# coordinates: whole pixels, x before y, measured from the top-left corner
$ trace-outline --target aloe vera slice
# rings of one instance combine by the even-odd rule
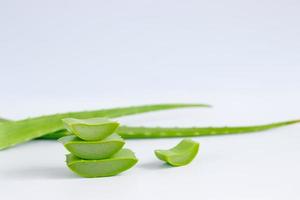
[[[199,143],[190,139],[183,139],[181,142],[174,147],[168,150],[155,150],[155,155],[161,160],[173,166],[181,166],[189,164],[195,157],[197,155],[199,147]]]
[[[110,135],[118,128],[119,124],[118,122],[112,121],[106,118],[96,118],[82,119],[68,118],[64,118],[66,119],[62,119],[66,129],[78,137],[84,140],[94,141],[97,140],[101,140],[109,136]]]
[[[104,159],[109,157],[116,153],[124,146],[125,142],[118,134],[113,134],[102,140],[96,141],[85,141],[73,135],[61,137],[58,141],[60,142],[64,145],[66,149],[76,156],[83,159]]]
[[[89,178],[98,177],[102,177],[113,176],[118,174],[132,167],[137,163],[138,159],[136,158],[134,153],[129,149],[121,149],[120,151],[109,158],[100,160],[87,160],[81,159],[71,154],[66,155],[66,159],[67,165],[72,171],[80,176]]]

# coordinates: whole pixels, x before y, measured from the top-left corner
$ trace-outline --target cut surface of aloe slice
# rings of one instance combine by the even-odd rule
[[[58,140],[60,142],[64,145],[67,150],[76,156],[83,159],[104,159],[110,157],[114,154],[116,153],[124,146],[125,142],[118,134],[113,134],[109,136],[102,140],[94,141],[86,141],[81,139],[76,136],[72,135],[63,137]]]
[[[118,128],[119,124],[118,122],[112,121],[106,118],[98,118],[80,119],[70,118],[66,118],[62,120],[64,123],[65,128],[71,133],[84,140],[88,140],[90,141],[97,140],[101,140],[109,136],[110,135]]]
[[[197,155],[200,144],[197,142],[190,139],[183,139],[181,142],[174,147],[170,149],[166,150],[155,150],[155,154],[160,160],[164,161],[170,165],[175,166],[181,166],[189,164],[195,157]]]
[[[121,150],[109,158],[100,160],[87,160],[81,159],[71,154],[66,155],[66,159],[67,165],[72,171],[80,176],[89,178],[98,177],[102,177],[113,176],[127,170],[132,167],[137,163],[138,159],[136,158],[134,153],[129,149],[121,149]]]

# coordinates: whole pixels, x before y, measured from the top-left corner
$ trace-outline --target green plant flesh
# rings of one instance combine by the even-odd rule
[[[8,148],[8,147],[28,141],[51,133],[55,135],[60,137],[66,134],[64,126],[61,120],[64,118],[77,118],[82,119],[86,118],[103,117],[111,118],[125,116],[154,111],[171,109],[191,107],[209,107],[208,105],[200,104],[159,104],[155,105],[151,105],[119,108],[107,109],[93,111],[75,112],[59,114],[44,116],[22,120],[5,122],[0,123],[0,149]],[[58,140],[58,137],[54,138]],[[54,139],[53,137],[50,139]]]
[[[115,154],[111,157],[107,159],[97,160],[84,160],[77,157],[71,154],[66,155],[66,159],[67,165],[72,171],[80,176],[89,178],[98,177],[114,176],[126,170],[127,170],[136,164],[138,160],[132,151],[128,149],[122,149],[117,153]]]
[[[116,134],[113,134],[102,140],[98,141],[85,141],[73,135],[65,136],[59,139],[58,141],[62,143],[68,151],[69,151],[76,156],[83,159],[103,159],[111,157],[112,155],[116,153],[124,146],[125,142],[120,136]]]
[[[90,140],[92,141],[97,140],[101,140],[105,138],[110,135],[118,128],[119,124],[118,122],[112,121],[106,118],[96,118],[82,119],[68,118],[64,118],[66,119],[62,119],[66,129],[71,133],[84,140]]]
[[[160,160],[164,161],[170,165],[173,166],[181,166],[189,164],[195,157],[197,155],[199,147],[199,143],[190,139],[183,139],[181,142],[174,147],[168,150],[155,150],[155,154]]]

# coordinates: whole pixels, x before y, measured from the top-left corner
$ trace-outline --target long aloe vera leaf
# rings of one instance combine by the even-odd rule
[[[82,118],[105,117],[112,118],[149,112],[163,110],[182,108],[193,107],[209,107],[209,105],[203,104],[157,104],[155,105],[150,105],[138,106],[107,109],[92,111],[74,112],[43,116],[39,117],[31,118],[23,120],[15,121],[4,122],[0,123],[0,149],[8,148],[9,147],[18,144],[52,133],[58,132],[64,130],[62,119],[71,117],[74,118]]]
[[[117,129],[116,133],[117,133],[124,138],[155,138],[176,137],[180,137],[203,136],[210,136],[217,135],[236,134],[241,133],[258,132],[281,127],[293,124],[300,123],[300,120],[292,120],[288,121],[272,123],[259,125],[249,126],[224,127],[204,127],[182,128],[166,128],[156,127],[152,128],[148,127],[132,127],[122,126]]]
[[[204,136],[224,135],[231,134],[249,133],[252,132],[258,132],[277,128],[298,123],[300,123],[300,120],[289,120],[291,121],[286,121],[266,124],[249,126],[223,127],[199,127],[185,128],[175,127],[177,128],[169,127],[164,128],[160,127],[138,127],[124,126],[120,126],[116,131],[119,135],[125,139],[153,138],[183,137]],[[61,137],[66,136],[67,134],[66,130],[62,130],[57,132],[43,136],[41,139],[57,139]]]

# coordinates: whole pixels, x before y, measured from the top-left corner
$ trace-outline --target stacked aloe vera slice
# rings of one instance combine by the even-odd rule
[[[93,118],[81,120],[82,119],[66,118],[63,120],[64,124],[70,135],[62,137],[59,140],[65,147],[71,153],[66,155],[66,162],[68,167],[74,172],[80,176],[85,177],[103,177],[116,175],[134,166],[138,161],[133,152],[129,149],[123,148],[125,142],[119,135],[113,132],[118,128],[119,124],[106,118]]]

